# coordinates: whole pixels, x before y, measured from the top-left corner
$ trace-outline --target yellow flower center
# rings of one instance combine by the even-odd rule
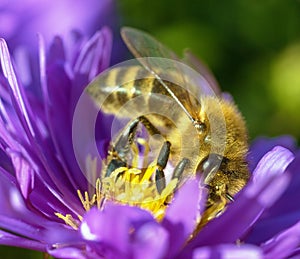
[[[118,168],[112,172],[110,176],[98,178],[96,182],[94,194],[90,196],[86,190],[83,194],[79,189],[77,192],[82,205],[86,211],[95,206],[101,210],[106,200],[112,201],[116,203],[139,207],[152,213],[154,217],[157,221],[161,221],[164,217],[165,211],[172,198],[178,183],[178,179],[172,179],[160,193],[157,190],[156,184],[153,180],[156,169],[157,168],[156,161],[152,162],[146,169],[138,169],[138,149],[134,147],[135,153],[131,168],[123,167]],[[55,213],[55,215],[64,221],[68,225],[77,230],[82,219],[82,215],[77,215],[78,219],[74,219],[71,214],[64,215],[60,213]],[[92,169],[92,171],[96,170],[95,164],[96,160],[89,157],[87,159],[87,168]],[[143,166],[147,162],[149,149],[145,148]],[[143,143],[147,147],[144,141],[139,139],[140,143]],[[105,176],[105,169],[101,174]]]

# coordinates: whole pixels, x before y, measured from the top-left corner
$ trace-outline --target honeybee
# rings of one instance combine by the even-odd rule
[[[137,124],[142,123],[151,135],[161,134],[165,141],[158,155],[157,162],[156,180],[161,180],[157,185],[158,192],[164,188],[164,169],[168,160],[175,161],[173,177],[181,178],[185,171],[195,174],[199,173],[203,176],[205,185],[208,190],[207,211],[211,210],[214,215],[222,210],[227,203],[233,201],[235,194],[239,192],[247,182],[249,178],[249,173],[245,157],[248,150],[247,131],[243,117],[233,102],[222,97],[214,80],[202,63],[189,53],[185,53],[185,60],[181,60],[171,51],[147,33],[131,28],[126,27],[121,30],[122,38],[133,55],[138,59],[139,63],[115,68],[93,81],[87,88],[88,93],[104,112],[113,114],[120,117],[127,116],[133,118],[120,134],[115,142],[111,145],[108,164],[106,170],[106,175],[110,174],[119,167],[127,166],[128,154],[136,132]],[[121,108],[133,99],[140,99],[129,106],[125,115]],[[154,112],[150,109],[146,113],[143,108],[155,107]]]

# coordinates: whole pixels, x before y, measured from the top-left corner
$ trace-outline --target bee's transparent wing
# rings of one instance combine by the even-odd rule
[[[200,80],[202,81],[198,83],[201,85],[206,84],[208,84],[208,87],[212,88],[215,93],[215,94],[220,95],[221,93],[220,87],[217,81],[208,67],[200,60],[189,50],[185,50],[184,53],[183,61],[188,65],[194,69],[196,71],[203,76],[203,80]]]
[[[196,112],[200,110],[200,103],[199,103],[201,95],[214,95],[215,93],[203,75],[199,74],[188,66],[180,62],[180,60],[176,55],[176,54],[167,48],[150,35],[139,30],[127,27],[123,27],[121,31],[122,38],[130,50],[144,67],[158,78],[162,80],[172,82],[180,86],[181,90],[176,89],[176,93],[173,89],[170,89],[187,111],[192,118],[196,118],[197,116]]]
[[[179,62],[179,59],[174,52],[173,52],[167,48],[153,37],[150,35],[144,32],[134,28],[127,27],[123,27],[121,30],[121,35],[123,39],[127,46],[134,55],[134,56],[138,58],[141,57],[161,57],[178,60]],[[144,64],[142,65],[146,65],[148,64]]]

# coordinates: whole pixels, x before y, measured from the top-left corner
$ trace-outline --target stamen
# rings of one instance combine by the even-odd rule
[[[83,206],[86,211],[90,210],[91,206],[92,205],[94,204],[96,199],[96,195],[94,194],[90,200],[88,192],[85,191],[84,194],[85,197],[83,199],[83,196],[80,190],[77,190],[77,193],[80,200]]]
[[[56,216],[61,219],[65,221],[66,224],[70,226],[76,230],[78,229],[79,225],[79,223],[73,218],[71,214],[66,214],[65,216],[59,213],[55,213]]]

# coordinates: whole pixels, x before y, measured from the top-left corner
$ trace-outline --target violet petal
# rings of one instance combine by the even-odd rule
[[[169,231],[170,235],[170,241],[169,256],[172,257],[172,255],[176,254],[181,247],[188,238],[192,233],[195,228],[196,224],[197,217],[200,212],[202,208],[199,208],[200,204],[200,193],[199,182],[197,179],[193,179],[187,181],[178,191],[175,196],[174,200],[171,205],[167,208],[165,216],[162,225]]]
[[[13,165],[14,165],[16,177],[20,187],[23,197],[27,200],[28,196],[32,190],[34,185],[34,172],[33,170],[28,163],[22,156],[21,154],[13,153],[11,151],[11,157]]]
[[[286,171],[292,176],[292,180],[289,186],[283,194],[275,204],[267,210],[264,213],[258,221],[247,235],[246,243],[247,242],[258,244],[270,238],[276,234],[290,227],[298,222],[300,217],[300,213],[299,204],[294,201],[295,197],[300,197],[300,188],[299,190],[300,180],[299,170],[300,164],[300,151],[296,156],[296,157],[287,168]]]
[[[95,34],[85,45],[79,56],[77,61],[74,67],[74,71],[75,73],[88,75],[88,82],[100,73],[99,72],[108,67],[110,59],[111,45],[112,37],[111,33],[109,29],[105,27],[100,31],[96,32]]]
[[[134,258],[155,259],[155,258],[159,259],[164,257],[167,251],[168,244],[169,238],[169,233],[156,222],[150,222],[145,224],[144,224],[138,229],[134,235],[134,238],[132,246],[133,256]]]
[[[240,259],[244,258],[251,259],[261,259],[263,258],[263,254],[260,248],[252,245],[242,245],[240,246],[228,244],[229,245],[221,245],[209,247],[203,247],[195,249],[193,253],[193,259]]]
[[[294,138],[290,136],[286,135],[287,136],[282,136],[274,138],[268,138],[264,137],[256,138],[252,143],[249,150],[249,155],[248,153],[247,159],[249,162],[249,168],[252,173],[262,157],[276,146],[282,146],[292,151],[296,151],[296,142]]]
[[[41,243],[41,242],[25,238],[8,233],[2,230],[0,230],[0,245],[15,246],[17,243],[19,248],[20,247],[28,249],[32,249],[46,252],[46,244]]]
[[[269,240],[264,244],[262,246],[265,256],[266,259],[279,258],[285,258],[292,254],[294,250],[295,249],[299,246],[300,240],[300,222],[298,222],[298,223]]]

